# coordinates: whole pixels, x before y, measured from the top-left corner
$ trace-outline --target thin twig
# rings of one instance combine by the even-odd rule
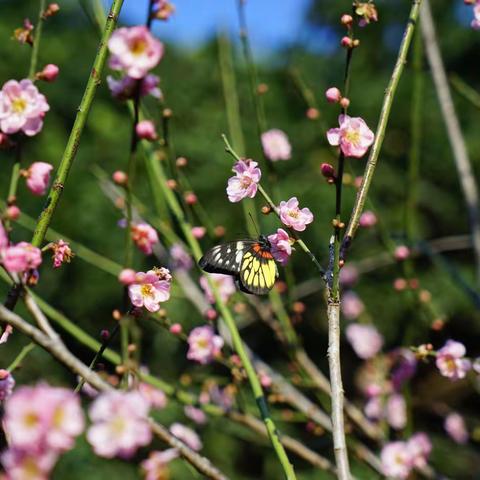
[[[439,47],[429,2],[428,0],[424,0],[420,16],[422,33],[423,33],[426,55],[428,60],[446,128],[464,197],[469,218],[475,256],[476,261],[477,281],[480,282],[480,213],[478,189],[473,172],[467,149],[453,102],[444,65]]]
[[[39,0],[39,10],[37,23],[35,26],[35,31],[29,69],[29,75],[28,75],[31,80],[35,79],[36,68],[37,66],[39,49],[43,26],[43,23],[45,19],[44,14],[46,4],[46,0]]]
[[[378,159],[383,143],[391,109],[399,81],[403,72],[412,37],[419,14],[421,0],[413,0],[411,9],[398,54],[394,69],[385,93],[374,142],[371,148],[369,158],[362,179],[362,183],[358,192],[346,232],[342,242],[340,258],[344,259],[358,227],[360,217],[363,210],[369,189],[376,167]]]

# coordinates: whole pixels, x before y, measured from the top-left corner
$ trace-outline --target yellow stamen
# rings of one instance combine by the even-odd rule
[[[27,104],[26,100],[20,97],[16,97],[12,102],[12,109],[14,113],[21,113],[26,109],[27,105]]]

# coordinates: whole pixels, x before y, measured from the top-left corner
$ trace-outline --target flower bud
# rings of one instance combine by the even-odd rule
[[[359,221],[359,225],[362,227],[367,228],[373,227],[377,222],[377,218],[374,212],[370,211],[365,211],[360,217]]]
[[[104,341],[108,340],[110,337],[110,333],[107,329],[103,329],[102,331],[101,329],[100,336],[103,341]]]
[[[344,97],[342,99],[341,97],[340,103],[339,101],[341,107],[344,109],[348,108],[348,107],[350,104],[350,100],[348,98]]]
[[[344,36],[341,40],[341,46],[347,48],[352,48],[353,44],[353,42],[351,38],[347,36]]]
[[[7,207],[6,211],[6,215],[7,219],[14,221],[15,221],[20,217],[21,211],[18,206],[14,205],[11,205]]]
[[[270,214],[272,210],[270,206],[268,205],[264,205],[261,209],[262,214],[266,215]]]
[[[126,185],[128,181],[128,176],[125,171],[117,170],[112,175],[112,180],[118,185]]]
[[[178,323],[175,323],[171,325],[169,329],[170,332],[175,335],[179,335],[182,331],[182,325]]]
[[[173,116],[173,112],[172,109],[168,108],[165,108],[162,113],[163,117],[166,118],[171,118]]]
[[[269,88],[267,84],[263,83],[260,83],[257,88],[257,93],[261,95],[267,93]]]
[[[342,25],[349,27],[351,26],[353,22],[353,18],[352,16],[348,14],[344,14],[343,16],[342,14],[340,21]]]
[[[326,90],[325,94],[326,98],[329,103],[337,103],[342,99],[340,90],[336,87],[331,87]]]
[[[395,259],[401,261],[406,260],[410,255],[410,250],[407,246],[403,245],[401,245],[395,248],[394,255]]]
[[[394,280],[393,286],[396,291],[402,291],[406,289],[407,287],[407,281],[403,278],[398,278]]]
[[[176,180],[172,179],[168,179],[166,183],[167,183],[167,187],[172,190],[176,189],[177,188],[177,184]]]
[[[218,315],[215,309],[211,308],[210,308],[205,312],[205,316],[208,321],[214,321],[218,316]]]
[[[197,203],[198,201],[198,199],[195,193],[193,192],[186,192],[184,196],[185,202],[189,205],[193,205]]]
[[[42,71],[37,73],[36,76],[37,79],[42,80],[49,82],[54,82],[56,79],[59,73],[59,68],[57,65],[53,64],[47,64],[43,69]]]
[[[178,168],[182,168],[187,166],[188,162],[186,158],[184,157],[178,157],[176,160],[176,165]]]
[[[144,120],[137,123],[136,128],[136,133],[138,138],[150,141],[156,140],[158,136],[153,122],[149,120]]]
[[[201,226],[193,226],[191,230],[192,234],[196,239],[200,239],[204,237],[206,232],[206,228]]]
[[[47,7],[42,14],[42,18],[45,19],[50,17],[56,14],[60,9],[58,3],[50,3]]]
[[[331,164],[327,163],[322,163],[320,169],[323,176],[328,179],[330,178],[335,179],[336,175],[335,174],[335,170],[333,166]]]
[[[306,113],[306,117],[310,120],[315,120],[319,118],[320,117],[320,113],[318,109],[313,107],[311,107],[307,109]]]
[[[219,225],[214,228],[214,233],[216,237],[222,237],[225,235],[226,231],[225,227]]]
[[[118,276],[118,281],[124,285],[130,285],[136,282],[136,274],[135,270],[131,269],[123,269]]]

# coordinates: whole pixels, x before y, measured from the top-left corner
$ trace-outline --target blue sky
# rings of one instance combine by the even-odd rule
[[[177,44],[186,47],[195,47],[213,35],[220,29],[228,30],[234,36],[238,34],[237,0],[172,0],[176,7],[175,15],[167,22],[156,22],[155,32],[163,39],[173,41]],[[289,44],[296,39],[301,31],[306,13],[311,0],[248,0],[245,5],[250,36],[257,53],[264,52]],[[148,0],[125,0],[121,20],[127,24],[144,23]]]

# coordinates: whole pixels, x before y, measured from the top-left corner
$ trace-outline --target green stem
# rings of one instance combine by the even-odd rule
[[[35,75],[37,66],[39,49],[41,36],[42,34],[44,18],[43,14],[45,10],[46,6],[46,0],[39,0],[39,11],[38,18],[36,26],[33,44],[31,57],[28,78],[35,81]]]
[[[480,94],[473,88],[465,82],[456,74],[452,74],[449,79],[451,84],[457,92],[475,107],[480,109]]]
[[[14,163],[11,174],[6,206],[16,204],[17,189],[19,181],[20,173],[22,150],[22,138],[23,137],[19,136],[16,143],[15,148],[15,158]],[[8,229],[11,222],[7,219],[4,223],[6,228]]]
[[[121,8],[123,4],[123,0],[113,0],[109,15],[108,15],[99,46],[80,106],[79,106],[73,126],[54,181],[49,193],[45,206],[40,215],[32,240],[32,244],[38,247],[42,244],[46,233],[54,214],[64,188],[65,183],[79,147],[80,141],[95,94],[100,83],[108,51],[108,41],[116,25]]]
[[[373,177],[383,142],[393,102],[399,81],[403,72],[412,38],[419,15],[421,0],[413,0],[412,5],[398,54],[394,69],[385,93],[374,142],[371,148],[369,158],[364,173],[361,186],[358,192],[346,232],[341,247],[341,258],[344,258],[358,227],[359,221]]]
[[[28,354],[34,349],[36,345],[35,342],[31,342],[24,347],[23,347],[19,354],[17,356],[13,361],[7,368],[8,372],[13,372],[15,369],[19,367],[21,363]]]

